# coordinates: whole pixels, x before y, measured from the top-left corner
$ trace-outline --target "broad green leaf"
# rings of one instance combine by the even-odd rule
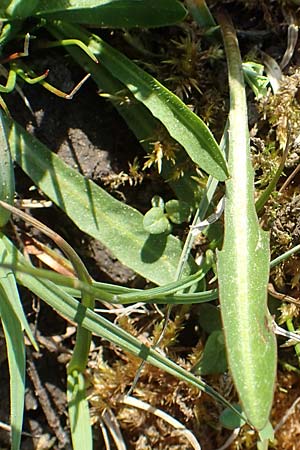
[[[11,450],[19,450],[20,447],[24,408],[25,386],[25,347],[23,333],[19,316],[16,313],[15,309],[12,305],[20,302],[18,293],[15,282],[14,275],[1,267],[0,272],[0,314],[5,337],[10,375],[10,410],[12,434],[11,435]]]
[[[99,27],[127,28],[138,27],[156,27],[174,24],[183,20],[186,15],[186,11],[182,4],[176,0],[78,0],[67,3],[63,0],[53,0],[50,2],[46,0],[41,0],[39,4],[38,14],[48,20],[63,20],[69,22],[93,25]]]
[[[218,253],[218,270],[221,310],[229,365],[245,414],[252,425],[259,430],[265,427],[268,420],[272,404],[276,371],[276,341],[272,326],[272,320],[267,307],[267,288],[269,273],[269,240],[268,233],[260,229],[256,213],[254,199],[254,175],[251,163],[247,113],[247,106],[240,53],[233,27],[225,15],[220,15],[220,20],[228,63],[230,95],[229,132],[229,164],[230,177],[226,183],[225,226],[225,233],[222,251]]]
[[[143,216],[133,208],[115,199],[104,190],[69,167],[58,157],[20,127],[5,119],[9,131],[9,141],[13,158],[31,178],[35,184],[65,212],[79,228],[108,247],[120,261],[140,274],[157,284],[164,284],[174,280],[178,261],[180,257],[181,249],[181,242],[173,236],[151,236],[143,229]],[[190,270],[194,271],[195,265],[190,259]]]
[[[9,146],[2,119],[3,115],[0,109],[0,199],[12,205],[15,192],[14,176],[13,167]],[[10,217],[10,213],[6,210],[4,208],[0,208],[0,227],[3,227],[8,221]]]
[[[72,36],[83,41],[101,62],[110,73],[127,87],[138,101],[142,102],[151,112],[153,116],[160,120],[174,139],[183,146],[185,150],[193,161],[204,170],[218,179],[222,181],[226,179],[228,174],[226,163],[218,145],[209,129],[200,118],[189,109],[177,96],[173,94],[154,78],[122,54],[95,35],[88,36],[80,31],[72,25],[65,23],[57,23],[56,28],[66,36]]]
[[[75,371],[68,374],[67,381],[67,394],[69,417],[72,441],[74,450],[93,450],[92,430],[89,411],[89,406],[87,398],[84,375]]]
[[[217,373],[224,373],[227,369],[226,349],[225,348],[224,335],[222,330],[216,330],[211,333],[206,342],[204,350],[200,360],[194,367],[193,372],[200,375],[205,375]]]

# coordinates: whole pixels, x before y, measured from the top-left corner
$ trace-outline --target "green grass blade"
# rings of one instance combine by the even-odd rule
[[[89,406],[86,393],[84,374],[74,371],[68,374],[67,381],[67,395],[70,424],[72,441],[74,450],[92,450],[93,448],[92,431],[89,410]]]
[[[14,174],[9,145],[4,126],[3,119],[3,114],[0,109],[0,199],[8,203],[12,204],[14,196],[15,191]],[[9,219],[11,214],[6,210],[4,208],[0,208],[0,227],[2,227],[7,223]]]
[[[19,317],[16,313],[12,303],[19,303],[20,301],[13,274],[2,268],[0,270],[0,312],[6,343],[10,377],[10,400],[11,432],[11,450],[19,450],[20,446],[24,407],[25,387],[25,347],[23,333]]]
[[[269,241],[268,234],[260,229],[255,209],[254,196],[254,179],[250,156],[246,99],[240,54],[233,27],[226,15],[220,15],[220,20],[228,63],[230,94],[229,133],[229,164],[230,178],[226,183],[225,232],[223,248],[218,255],[218,270],[221,310],[230,369],[246,415],[251,424],[258,429],[262,429],[267,423],[272,404],[276,371],[276,340],[272,330],[271,317],[267,308],[267,287],[269,272]]]
[[[11,307],[14,311],[14,315],[18,318],[22,328],[26,333],[28,338],[37,352],[38,350],[38,345],[33,335],[25,315],[19,295],[16,287],[15,278],[13,274],[10,269],[2,269],[0,266],[0,271],[1,277],[5,282],[5,289],[7,293],[10,300]],[[0,260],[2,264],[9,264],[13,261],[16,254],[16,250],[9,244],[6,237],[0,232]],[[10,253],[12,250],[14,253]]]
[[[115,199],[97,185],[66,165],[63,161],[32,136],[6,118],[6,124],[9,130],[9,141],[13,158],[30,177],[39,188],[70,217],[79,228],[108,247],[120,261],[140,274],[157,284],[165,284],[174,280],[175,273],[181,250],[181,242],[173,236],[157,236],[153,239],[143,228],[143,216],[136,210]],[[190,259],[190,269],[194,272],[195,264]]]
[[[58,22],[55,27],[67,37],[72,36],[83,41],[92,51],[110,73],[114,77],[120,81],[129,89],[136,99],[142,103],[150,110],[154,117],[160,120],[174,139],[181,144],[190,157],[197,165],[217,179],[222,181],[226,179],[228,174],[225,160],[216,141],[208,128],[201,119],[192,112],[177,96],[173,94],[154,78],[139,67],[125,56],[103,41],[102,39],[95,35],[86,36],[85,34],[81,34],[77,28],[69,24]]]
[[[164,356],[152,349],[142,344],[139,340],[109,321],[89,309],[86,308],[71,296],[64,292],[60,287],[48,280],[39,280],[35,277],[18,271],[16,275],[18,283],[29,289],[57,311],[84,327],[91,332],[96,334],[130,352],[135,355],[145,359],[150,363],[187,382],[206,392],[222,403],[227,407],[234,409],[223,397],[211,388],[203,381],[199,379]],[[3,236],[3,240],[7,250],[10,255],[14,255],[17,261],[25,261],[25,258],[21,255],[7,237]]]
[[[186,11],[183,5],[177,0],[110,0],[103,1],[95,0],[81,0],[73,1],[69,4],[62,0],[51,1],[43,0],[39,2],[39,8],[37,14],[49,20],[64,20],[68,22],[92,25],[99,27],[121,28],[144,27],[156,27],[165,26],[177,23],[184,19],[186,15]]]
[[[227,407],[233,409],[232,405],[203,381],[164,356],[152,349],[142,344],[139,340],[117,326],[90,310],[85,308],[77,301],[72,297],[63,292],[60,288],[51,282],[47,281],[40,281],[30,276],[20,273],[18,276],[18,281],[28,288],[56,310],[60,311],[64,315],[99,336],[119,346],[123,349],[145,360],[151,364],[164,370],[174,376],[191,384],[201,390],[206,392]]]

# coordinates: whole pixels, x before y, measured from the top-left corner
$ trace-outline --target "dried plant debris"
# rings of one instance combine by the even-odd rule
[[[280,88],[276,94],[272,95],[271,93],[260,102],[260,108],[264,117],[272,127],[269,133],[269,139],[272,139],[272,133],[274,130],[276,140],[282,150],[285,147],[288,136],[291,143],[290,155],[287,162],[290,165],[294,165],[299,162],[300,156],[300,77],[300,69],[296,68],[291,70],[290,68],[291,74],[283,78]]]

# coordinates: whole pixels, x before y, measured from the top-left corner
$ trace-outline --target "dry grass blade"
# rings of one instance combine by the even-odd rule
[[[201,447],[197,440],[191,431],[189,430],[177,420],[165,412],[146,403],[140,400],[130,396],[123,397],[122,403],[133,407],[138,408],[154,415],[162,419],[172,426],[177,430],[180,430],[184,436],[188,439],[194,450],[201,450]]]
[[[127,448],[120,429],[118,421],[115,416],[111,409],[107,409],[103,412],[102,416],[102,420],[110,432],[111,435],[114,441],[117,448],[117,450],[127,450]]]

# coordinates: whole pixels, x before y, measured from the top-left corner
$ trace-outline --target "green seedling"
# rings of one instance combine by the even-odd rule
[[[180,224],[189,220],[190,212],[190,208],[188,204],[182,201],[176,200],[171,200],[165,203],[161,197],[156,196],[151,199],[152,207],[145,215],[143,219],[143,225],[145,230],[151,234],[162,234],[164,233],[169,234],[172,229],[171,222],[175,224]]]

